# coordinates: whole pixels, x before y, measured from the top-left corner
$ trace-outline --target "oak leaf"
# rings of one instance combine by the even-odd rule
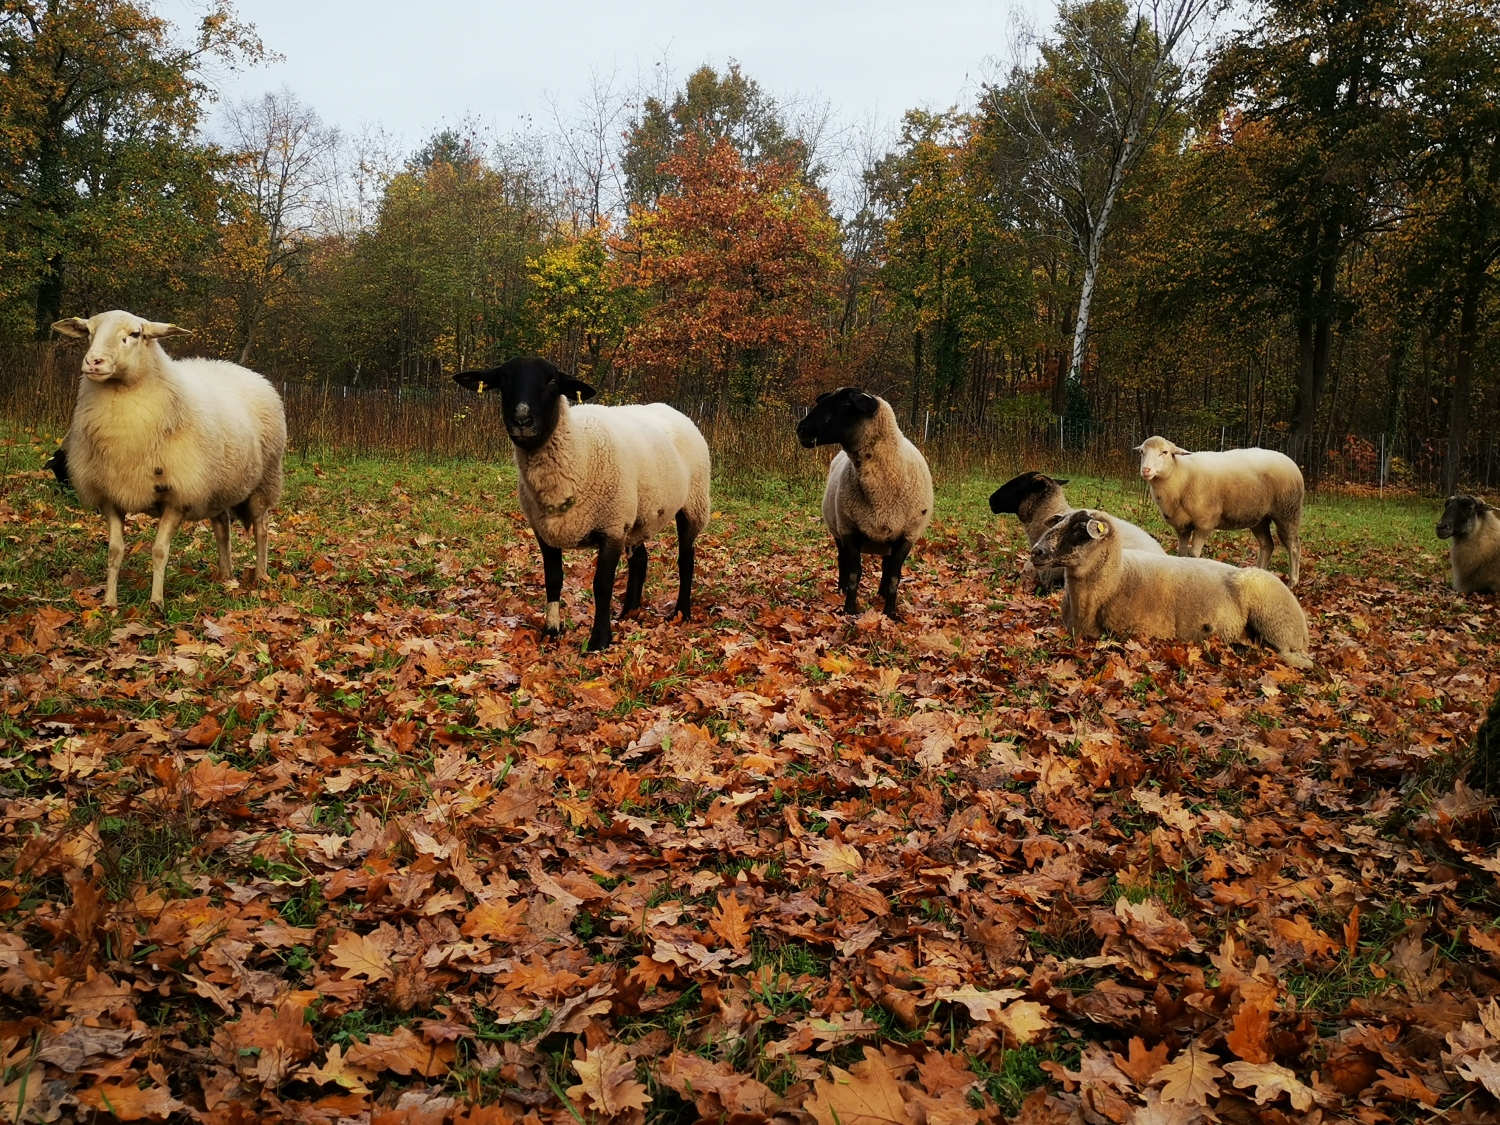
[[[744,952],[749,948],[750,926],[748,910],[735,895],[720,893],[718,897],[718,904],[709,921],[710,929],[738,952]]]
[[[1120,1070],[1138,1085],[1146,1085],[1167,1060],[1169,1050],[1165,1041],[1148,1051],[1145,1046],[1144,1040],[1138,1037],[1133,1037],[1128,1044],[1129,1057],[1125,1058],[1117,1053],[1113,1055],[1113,1059]]]
[[[456,1053],[453,1043],[433,1045],[426,1043],[408,1027],[399,1025],[391,1035],[371,1035],[367,1043],[352,1043],[342,1059],[345,1067],[374,1072],[389,1071],[404,1076],[415,1074],[430,1078],[445,1074]]]
[[[297,1077],[317,1083],[337,1084],[354,1093],[368,1095],[372,1092],[365,1083],[375,1076],[371,1071],[359,1070],[350,1066],[340,1044],[335,1044],[328,1049],[326,1061],[321,1065],[307,1065],[297,1072]]]
[[[1233,1028],[1226,1037],[1226,1044],[1239,1058],[1253,1064],[1271,1063],[1272,1056],[1267,1047],[1270,1023],[1268,1010],[1258,1004],[1244,1003],[1236,1013]]]
[[[622,1043],[609,1042],[598,1048],[588,1051],[583,1059],[574,1061],[573,1066],[581,1081],[567,1090],[569,1097],[586,1102],[584,1107],[608,1117],[632,1110],[642,1110],[653,1101],[645,1086],[635,1080],[636,1064],[629,1056],[628,1047]]]
[[[808,852],[808,861],[814,865],[821,867],[829,874],[845,873],[851,874],[859,870],[863,864],[863,858],[858,850],[850,845],[833,839],[820,839]]]
[[[907,1125],[908,1115],[901,1084],[893,1076],[878,1051],[865,1047],[866,1061],[855,1068],[859,1074],[830,1066],[831,1079],[817,1079],[813,1097],[804,1104],[803,1110],[812,1116],[817,1125]]]
[[[351,932],[346,932],[328,948],[334,964],[346,970],[346,979],[362,976],[372,983],[383,978],[389,979],[392,975],[390,957],[387,951],[367,937]]]
[[[1195,1043],[1190,1043],[1176,1058],[1159,1069],[1152,1079],[1152,1085],[1162,1085],[1162,1102],[1204,1105],[1209,1097],[1218,1097],[1219,1089],[1215,1080],[1226,1072],[1217,1065],[1217,1057],[1205,1051]]]
[[[1254,1099],[1257,1105],[1263,1105],[1284,1093],[1288,1096],[1294,1109],[1300,1112],[1307,1112],[1311,1107],[1315,1097],[1312,1088],[1301,1082],[1292,1070],[1273,1062],[1260,1063],[1247,1061],[1226,1063],[1225,1070],[1233,1076],[1234,1085],[1242,1089],[1254,1087]]]
[[[153,1084],[143,1089],[130,1082],[108,1082],[75,1091],[75,1095],[80,1103],[110,1114],[122,1121],[162,1120],[179,1111],[186,1109],[183,1103],[175,1099],[165,1087]]]
[[[981,1022],[999,1019],[1007,1003],[1021,998],[1025,993],[1015,989],[1003,989],[992,991],[979,990],[973,984],[966,984],[958,988],[940,988],[933,995],[937,999],[963,1005],[968,1011],[971,1019]]]
[[[1455,1070],[1464,1078],[1482,1085],[1492,1095],[1500,1098],[1500,1063],[1486,1053],[1481,1055],[1465,1058],[1455,1066]]]

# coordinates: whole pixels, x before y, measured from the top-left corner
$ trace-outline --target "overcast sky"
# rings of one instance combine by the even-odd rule
[[[969,104],[975,84],[993,72],[994,60],[1008,58],[1018,15],[1044,30],[1051,24],[1052,0],[747,0],[653,0],[649,2],[424,0],[239,0],[238,9],[283,61],[229,75],[223,84],[226,97],[237,98],[286,86],[347,133],[378,124],[411,149],[437,129],[470,117],[503,134],[528,127],[549,130],[552,120],[547,94],[571,110],[598,76],[634,91],[664,58],[677,81],[704,61],[721,68],[731,57],[777,99],[822,98],[840,122],[897,121],[906,108]],[[199,5],[192,0],[162,0],[160,9],[188,28]]]

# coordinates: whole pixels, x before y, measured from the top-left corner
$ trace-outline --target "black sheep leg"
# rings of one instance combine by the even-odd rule
[[[838,551],[839,587],[845,598],[844,613],[855,615],[858,611],[858,592],[862,574],[862,556],[856,539],[835,540]]]
[[[904,562],[909,554],[912,544],[910,540],[903,538],[893,543],[889,553],[885,556],[879,592],[884,599],[884,614],[893,619],[899,618],[897,607],[897,594]]]
[[[676,516],[676,522],[678,541],[678,558],[679,592],[674,611],[675,615],[686,621],[691,618],[692,591],[695,568],[695,541],[697,532],[692,528],[685,513],[680,511]]]
[[[560,618],[560,598],[563,581],[563,557],[561,548],[552,547],[538,540],[543,562],[546,603],[546,621],[543,632],[543,637],[558,637],[561,631]]]
[[[606,542],[600,546],[593,583],[595,606],[594,622],[588,646],[588,652],[598,652],[609,647],[612,641],[610,610],[617,568],[623,551],[622,544],[615,542]]]
[[[627,582],[621,617],[640,607],[647,570],[648,558],[646,544],[639,544],[631,551],[628,561]]]

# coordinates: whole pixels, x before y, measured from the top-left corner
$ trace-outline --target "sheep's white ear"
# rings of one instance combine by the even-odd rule
[[[171,323],[144,321],[141,330],[144,339],[162,339],[182,335],[192,335],[193,331]]]
[[[1103,538],[1108,534],[1109,530],[1108,524],[1101,520],[1097,519],[1089,519],[1086,524],[1086,530],[1090,537],[1096,540]]]
[[[1144,448],[1144,442],[1132,448],[1133,451],[1138,453],[1143,452]]]
[[[54,322],[51,329],[65,336],[87,339],[91,335],[89,322],[83,318],[73,317]]]

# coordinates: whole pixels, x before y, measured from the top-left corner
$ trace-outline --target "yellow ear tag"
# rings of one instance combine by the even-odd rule
[[[477,391],[478,394],[482,395],[484,391],[485,386],[485,382],[481,380],[478,384]]]
[[[583,404],[583,400],[581,390],[575,392],[576,398],[576,402],[579,406]]]
[[[1095,520],[1091,520],[1088,525],[1088,529],[1091,535],[1096,538],[1102,536],[1105,532],[1105,526],[1101,521]]]

